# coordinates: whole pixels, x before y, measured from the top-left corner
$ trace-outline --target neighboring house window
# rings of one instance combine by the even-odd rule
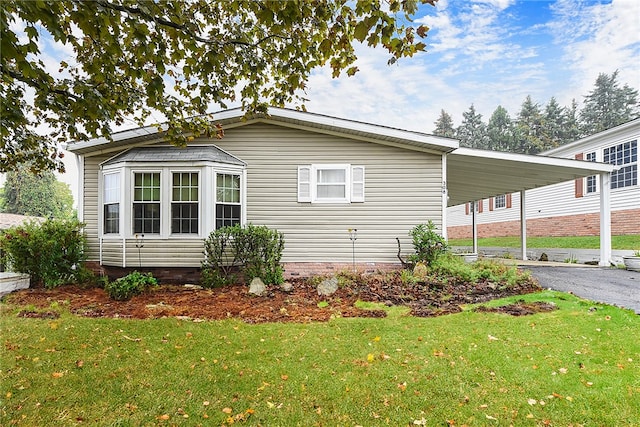
[[[586,178],[586,193],[595,193],[597,189],[596,184],[597,180],[595,175]],[[586,153],[586,161],[595,162],[596,160],[596,152]]]
[[[617,170],[613,171],[611,175],[611,188],[613,189],[626,187],[636,185],[638,181],[637,168],[638,170],[638,158],[637,141],[631,141],[608,148],[604,149],[604,162],[619,166]]]
[[[218,173],[216,177],[216,229],[226,226],[233,226],[241,223],[241,210],[240,187],[240,176],[235,174],[228,174]]]
[[[110,173],[104,175],[103,184],[103,228],[104,234],[119,234],[120,212],[120,173]]]
[[[499,209],[506,208],[506,195],[500,195],[495,197],[494,204],[495,209]]]
[[[148,173],[144,173],[134,173],[133,221],[133,233],[138,234],[160,234],[160,172]]]
[[[199,230],[199,174],[192,172],[172,172],[172,193],[171,216],[171,232],[174,234],[198,234]]]
[[[326,203],[343,203],[364,202],[365,182],[365,173],[364,166],[352,166],[347,164],[339,165],[318,165],[300,166],[298,169],[298,202]]]

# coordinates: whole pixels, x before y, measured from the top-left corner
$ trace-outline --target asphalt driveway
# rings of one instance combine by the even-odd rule
[[[634,311],[640,315],[640,272],[629,271],[622,269],[598,267],[581,267],[573,266],[526,266],[538,280],[542,287],[565,292],[570,292],[582,298],[626,308]]]

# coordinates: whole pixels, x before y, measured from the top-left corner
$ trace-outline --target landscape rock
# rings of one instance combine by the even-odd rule
[[[288,293],[292,292],[294,289],[293,285],[289,282],[284,282],[283,284],[282,282],[281,289],[282,291]]]
[[[418,262],[415,266],[413,270],[412,274],[414,278],[420,281],[425,281],[428,277],[429,272],[427,267],[424,263],[420,262]]]
[[[338,279],[334,277],[324,280],[318,285],[317,289],[318,295],[323,296],[329,296],[334,294],[338,289]]]
[[[255,277],[251,282],[249,290],[249,294],[257,296],[263,296],[266,292],[267,289],[263,281],[258,277]]]

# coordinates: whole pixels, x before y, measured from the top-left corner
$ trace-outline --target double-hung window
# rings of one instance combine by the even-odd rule
[[[586,179],[586,193],[595,193],[597,190],[597,180],[595,175],[591,175],[593,176],[588,176]],[[586,161],[595,162],[596,162],[596,153],[594,152],[589,152],[591,153],[586,153]]]
[[[172,172],[172,191],[171,214],[171,232],[174,234],[199,234],[199,174],[196,172]]]
[[[138,234],[159,234],[161,223],[161,202],[160,172],[136,172],[134,175],[133,215],[133,233]]]
[[[621,188],[630,186],[637,185],[638,181],[638,153],[637,140],[632,141],[620,144],[604,149],[603,161],[607,163],[619,166],[617,170],[613,171],[611,175],[611,189]]]
[[[298,167],[298,202],[326,203],[343,203],[364,202],[365,180],[365,173],[364,166],[353,166],[348,164],[334,165],[313,164],[315,165],[301,166]]]
[[[120,172],[115,173],[108,173],[103,176],[103,230],[104,234],[119,234],[120,230],[119,223],[120,225]]]
[[[494,207],[495,209],[499,209],[506,208],[507,205],[506,200],[506,195],[498,195],[500,196],[496,196],[494,200]]]
[[[216,202],[215,207],[216,229],[226,226],[233,226],[241,223],[240,175],[224,173],[216,173]]]

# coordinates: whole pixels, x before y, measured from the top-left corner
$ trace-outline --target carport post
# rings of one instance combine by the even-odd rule
[[[611,220],[610,197],[610,173],[604,172],[599,175],[600,181],[600,257],[599,266],[608,266],[610,262],[612,254],[611,247]]]
[[[522,260],[527,260],[527,241],[526,218],[526,212],[525,193],[525,189],[520,192],[520,208],[521,238],[521,252]]]
[[[473,201],[471,204],[472,220],[472,240],[473,248],[472,253],[478,254],[478,249],[477,226],[477,220],[476,213],[477,201]]]

